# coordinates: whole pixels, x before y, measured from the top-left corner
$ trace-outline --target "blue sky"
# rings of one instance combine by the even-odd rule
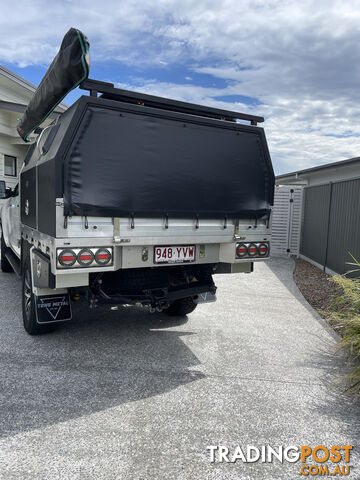
[[[16,4],[2,1],[0,63],[37,85],[55,54],[63,36],[71,26],[79,28],[89,37],[92,63],[90,77],[112,82],[120,87],[265,116],[264,124],[276,174],[357,156],[359,152],[360,122],[359,63],[360,7],[356,1],[237,0],[205,0],[201,1],[185,0],[102,1],[101,5],[93,0],[46,2],[35,0],[31,3],[20,0]],[[76,89],[64,101],[70,105],[82,93]]]
[[[198,73],[191,70],[185,63],[178,65],[155,67],[148,66],[141,68],[134,66],[129,66],[120,62],[113,62],[109,60],[105,62],[92,63],[89,78],[99,79],[117,84],[125,84],[141,90],[144,83],[151,81],[164,83],[192,85],[207,88],[222,89],[226,89],[228,82],[224,79],[220,79],[206,73]],[[45,66],[31,65],[20,67],[15,63],[2,62],[4,66],[36,85],[39,84],[47,69]],[[253,106],[261,104],[260,100],[254,97],[247,96],[239,94],[234,94],[214,95],[213,100],[233,104],[240,103],[246,105]],[[69,106],[80,97],[85,92],[78,89],[71,92],[64,100]],[[167,96],[165,91],[162,96]]]
[[[108,60],[105,62],[92,62],[89,77],[115,83],[123,83],[140,87],[141,88],[144,82],[151,80],[162,82],[176,83],[184,83],[190,85],[195,85],[214,88],[226,88],[227,84],[226,80],[216,78],[209,74],[192,72],[185,63],[171,66],[161,66],[155,67],[147,65],[143,68],[126,64],[122,62],[115,62]],[[46,72],[48,66],[34,65],[30,65],[21,67],[14,63],[2,62],[3,65],[34,84],[38,85]],[[229,102],[243,101],[247,103],[253,103],[258,100],[239,95],[230,95],[219,98]],[[64,99],[69,105],[79,97],[83,92],[78,89],[73,91]]]

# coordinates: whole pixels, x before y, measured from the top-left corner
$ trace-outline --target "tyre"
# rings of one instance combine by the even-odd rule
[[[39,325],[36,320],[35,301],[32,286],[31,274],[30,265],[30,259],[29,256],[25,262],[23,270],[22,287],[22,307],[23,321],[24,327],[28,334],[33,335],[38,335],[46,333],[53,331],[56,327],[56,325],[50,324],[43,325]]]
[[[197,306],[197,303],[195,303],[192,297],[186,297],[186,298],[175,300],[167,309],[163,310],[167,315],[174,316],[184,316],[189,314],[194,311]]]
[[[8,273],[14,272],[13,271],[13,269],[11,265],[5,255],[7,249],[2,233],[1,235],[1,262],[0,266],[2,271]]]

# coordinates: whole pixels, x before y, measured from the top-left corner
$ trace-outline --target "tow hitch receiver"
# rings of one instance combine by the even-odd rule
[[[35,302],[37,323],[40,324],[53,323],[62,321],[71,320],[72,316],[71,306],[70,301],[69,295],[66,293],[63,294],[39,296],[35,296]]]

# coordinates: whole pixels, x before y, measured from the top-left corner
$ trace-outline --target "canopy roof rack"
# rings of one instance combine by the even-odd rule
[[[91,96],[97,97],[100,92],[102,98],[120,101],[128,103],[144,105],[151,107],[180,112],[200,116],[213,118],[230,121],[242,120],[251,122],[250,124],[256,126],[258,123],[265,122],[263,117],[226,110],[205,106],[165,98],[137,92],[116,88],[113,83],[104,82],[91,79],[87,79],[80,84],[81,89],[89,91]]]

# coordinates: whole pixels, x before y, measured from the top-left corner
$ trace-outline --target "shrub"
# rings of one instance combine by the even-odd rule
[[[350,263],[356,268],[342,276],[335,276],[330,279],[337,283],[341,288],[343,293],[334,300],[331,305],[330,319],[331,323],[336,325],[343,337],[338,346],[347,353],[348,356],[354,361],[355,367],[347,376],[347,380],[349,384],[348,390],[350,389],[360,393],[360,278],[350,278],[349,275],[355,272],[360,272],[360,262],[353,257],[354,263]]]

